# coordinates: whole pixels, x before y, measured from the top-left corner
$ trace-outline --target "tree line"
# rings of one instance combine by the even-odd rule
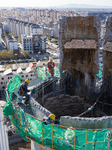
[[[19,52],[15,54],[14,51],[15,50],[7,50],[9,51],[5,50],[2,50],[0,53],[0,60],[10,60],[21,59],[25,59],[23,58],[27,59],[30,58],[29,52],[26,50],[23,51],[23,54],[20,54]]]

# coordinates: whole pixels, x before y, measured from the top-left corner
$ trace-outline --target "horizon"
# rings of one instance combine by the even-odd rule
[[[98,7],[96,6],[103,7],[112,7],[112,0],[96,0],[92,1],[88,0],[82,1],[84,0],[79,0],[78,2],[73,0],[67,0],[66,1],[64,0],[51,1],[49,0],[44,1],[46,0],[40,0],[42,1],[38,2],[35,0],[29,1],[23,0],[25,1],[20,0],[18,1],[12,0],[8,1],[10,0],[6,0],[2,1],[2,3],[0,7],[44,7],[42,8],[49,7],[53,7],[63,5],[68,5],[72,4],[75,5],[73,4],[80,5],[92,5]]]

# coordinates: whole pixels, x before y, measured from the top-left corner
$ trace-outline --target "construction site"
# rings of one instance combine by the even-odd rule
[[[112,56],[112,17],[108,16],[104,19],[98,16],[90,16],[86,17],[82,16],[77,16],[75,17],[63,17],[61,21],[60,21],[59,38],[60,64],[56,64],[54,70],[54,75],[55,76],[51,77],[46,65],[38,67],[37,65],[35,68],[34,79],[28,84],[28,89],[32,91],[30,95],[30,102],[28,107],[24,103],[24,96],[21,103],[17,103],[18,99],[18,90],[21,84],[21,74],[18,74],[11,79],[7,85],[6,92],[6,99],[7,103],[3,111],[4,116],[9,117],[18,134],[22,136],[25,141],[31,140],[31,150],[48,150],[52,149],[57,150],[100,150],[98,149],[107,150],[111,150],[112,148],[112,90],[111,92],[112,86],[111,80],[112,76],[112,62],[111,64]],[[50,114],[55,114],[57,121],[53,124],[44,125],[43,120],[44,116],[48,117]],[[102,64],[98,63],[101,56],[103,60]]]

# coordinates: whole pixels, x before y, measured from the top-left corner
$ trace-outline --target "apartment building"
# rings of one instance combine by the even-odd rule
[[[22,35],[22,44],[23,50],[28,50],[31,55],[33,52],[32,38],[32,36],[30,36]]]
[[[22,45],[24,50],[28,50],[30,54],[41,52],[41,53],[45,53],[46,51],[46,36],[39,34],[33,34],[32,36],[28,36],[22,35]]]
[[[2,38],[1,40],[2,36],[1,38],[2,32],[2,24],[0,22],[0,45],[2,45]]]
[[[29,68],[23,69],[20,68],[13,70],[11,68],[5,71],[0,71],[0,90],[4,90],[5,89],[7,84],[11,78],[19,73],[20,73],[21,77],[21,81],[25,81],[26,78],[30,80],[34,79],[33,78],[34,70],[33,69],[28,67]]]
[[[7,50],[16,50],[14,51],[18,50],[18,43],[16,39],[9,35],[7,35],[6,34],[5,39]]]
[[[1,23],[3,24],[3,32],[4,30],[7,34],[9,32],[8,27],[8,23],[6,22]]]
[[[32,39],[33,43],[33,53],[39,53],[37,52],[45,53],[46,51],[46,36],[39,34],[33,34],[32,38],[34,39]]]
[[[7,16],[8,18],[7,23],[8,21],[8,26],[9,32],[11,32],[18,37],[21,38],[21,35],[30,36],[32,36],[34,34],[39,34],[40,32],[40,25],[41,27],[41,34],[44,34],[51,37],[58,38],[59,23],[58,23],[62,16],[73,16],[75,15],[75,11],[64,10],[50,9],[25,9],[27,10],[20,12],[22,11],[17,11],[17,9],[13,9],[10,11],[8,11],[4,9],[2,10],[1,11],[1,16],[5,18],[3,19],[7,18],[4,16]],[[43,24],[43,25],[40,24],[44,23]],[[15,18],[12,17],[14,16]],[[8,17],[10,16],[10,18]],[[52,25],[51,23],[52,21]],[[20,20],[17,20],[18,19]]]

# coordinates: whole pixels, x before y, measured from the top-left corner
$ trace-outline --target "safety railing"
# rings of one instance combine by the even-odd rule
[[[24,140],[27,141],[28,139],[42,146],[46,146],[52,148],[50,149],[63,150],[80,150],[86,149],[84,150],[97,149],[105,149],[111,150],[112,148],[112,136],[111,138],[112,129],[99,129],[91,130],[93,129],[83,130],[78,130],[74,128],[70,128],[59,125],[52,124],[46,125],[43,124],[43,121],[25,112],[24,108],[20,107],[14,103],[10,100],[11,94],[9,96],[9,93],[6,89],[6,98],[8,102],[12,104],[11,108],[12,108],[13,115],[11,116],[10,117],[11,121],[15,127],[17,132],[17,133],[22,135]]]

